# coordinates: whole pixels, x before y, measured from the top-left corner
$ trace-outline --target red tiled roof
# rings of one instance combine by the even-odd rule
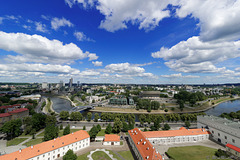
[[[207,130],[203,129],[184,129],[184,127],[183,127],[178,130],[174,130],[162,131],[151,131],[143,132],[144,135],[148,138],[165,137],[169,137],[182,136],[195,135],[210,134]]]
[[[150,160],[162,160],[162,156],[158,153],[152,145],[146,138],[142,131],[141,132],[138,128],[134,128],[136,129],[130,130],[128,132],[136,146],[139,152],[143,158],[145,160],[149,159]]]
[[[29,110],[26,108],[19,108],[21,109],[17,109],[10,112],[8,113],[13,114],[23,112]]]
[[[228,143],[226,146],[227,147],[232,149],[240,153],[240,148],[237,147]]]
[[[120,136],[113,134],[105,134],[105,138],[104,141],[109,142],[114,142],[112,141],[119,142],[120,140]]]
[[[87,131],[81,130],[79,131],[72,133],[74,134],[69,134],[65,136],[63,136],[54,140],[47,141],[36,145],[35,146],[26,148],[21,150],[21,152],[17,151],[12,153],[0,156],[0,160],[24,160],[32,158],[37,156],[48,152],[76,142],[90,137]],[[67,149],[66,150],[67,152]]]
[[[8,117],[12,115],[8,113],[1,113],[0,116],[0,118],[4,117]]]
[[[13,106],[1,106],[0,109],[14,108],[13,107]]]

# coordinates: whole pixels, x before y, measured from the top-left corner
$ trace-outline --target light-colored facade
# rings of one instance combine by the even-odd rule
[[[75,152],[83,149],[90,146],[90,137],[88,133],[86,131],[80,130],[80,131],[57,138],[56,139],[41,143],[34,146],[29,147],[12,153],[1,156],[0,155],[0,160],[53,160],[58,159],[64,156],[69,149],[73,150]]]
[[[180,143],[197,142],[209,139],[209,134],[211,134],[204,129],[187,129],[183,127],[178,130],[160,131],[155,131],[143,132],[143,133],[152,144],[169,144]]]
[[[197,127],[200,128],[204,128],[208,129],[211,133],[211,138],[223,144],[224,145],[228,144],[228,143],[238,147],[240,148],[240,122],[234,122],[230,120],[223,118],[212,116],[204,115],[206,116],[198,116],[197,119]]]
[[[106,134],[103,142],[103,145],[120,145],[120,136],[112,134],[113,135],[109,134]]]

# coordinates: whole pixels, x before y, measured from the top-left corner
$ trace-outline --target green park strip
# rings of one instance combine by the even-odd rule
[[[102,129],[102,130],[98,132],[97,136],[105,136],[106,132],[105,134],[105,129]]]
[[[169,150],[167,152],[170,157],[175,160],[203,160],[212,159],[213,156],[215,156],[215,151],[216,153],[217,149],[209,148],[210,147],[198,146],[187,146],[185,147],[175,147],[169,148]],[[226,158],[225,160],[227,160]]]
[[[93,153],[92,156],[93,160],[111,160],[111,159],[105,152],[99,151],[97,151]]]
[[[70,129],[70,133],[75,132],[81,130],[79,129]],[[60,130],[59,133],[59,137],[63,136],[63,130]],[[37,136],[38,137],[43,137],[44,135],[44,130],[42,133]]]
[[[17,145],[28,139],[29,138],[14,138],[14,139],[7,141],[7,146],[10,146]]]
[[[32,139],[29,141],[23,144],[24,145],[28,146],[27,147],[38,144],[43,142],[42,138],[38,138],[36,139]]]
[[[111,160],[111,158],[105,153],[101,151],[97,151],[93,153],[92,156],[93,160]],[[87,156],[91,153],[89,152],[84,154],[83,154],[79,156],[78,156],[77,160],[88,160]],[[112,157],[115,158],[118,160],[121,160],[121,158],[117,156],[114,152],[110,150],[105,150],[110,152],[108,153],[114,156]],[[130,159],[128,160],[132,160],[134,159]]]
[[[131,152],[129,151],[119,151],[118,154],[122,156],[124,159],[133,160],[134,160],[134,159]]]

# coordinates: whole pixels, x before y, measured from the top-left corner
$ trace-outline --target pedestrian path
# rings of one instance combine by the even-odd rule
[[[117,160],[117,159],[112,157],[114,156],[108,152],[110,151],[106,151],[105,149],[96,149],[95,151],[91,151],[89,155],[87,157],[90,159],[88,160],[93,160],[92,155],[94,153],[98,151],[106,152],[105,153],[113,160]]]

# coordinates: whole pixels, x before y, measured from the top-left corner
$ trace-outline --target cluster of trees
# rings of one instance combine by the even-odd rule
[[[136,103],[137,103],[136,108],[137,110],[141,109],[145,109],[149,112],[151,112],[151,110],[158,110],[160,107],[160,103],[156,101],[152,101],[147,99],[138,99]]]
[[[174,95],[174,98],[177,99],[177,103],[179,104],[180,109],[183,109],[184,107],[184,103],[188,102],[191,106],[194,106],[195,105],[197,101],[202,101],[208,98],[201,92],[192,93],[185,91],[180,91],[179,93]]]
[[[236,112],[224,113],[221,114],[220,117],[230,119],[230,120],[233,119],[239,119],[240,121],[240,110]]]
[[[200,115],[205,115],[205,113],[203,112],[201,113],[195,113],[189,114],[187,113],[183,114],[179,114],[175,113],[163,115],[164,114],[140,114],[138,117],[139,120],[141,125],[145,124],[143,123],[147,123],[149,124],[153,122],[153,124],[156,120],[160,120],[160,124],[162,122],[176,122],[181,121],[185,122],[186,121],[190,121],[192,122],[197,120],[197,116]]]
[[[21,131],[22,121],[19,119],[15,119],[17,120],[12,120],[5,123],[3,125],[0,129],[0,131],[7,134],[7,138],[10,139],[11,139],[20,135],[23,132]]]
[[[90,129],[89,134],[91,139],[95,139],[99,131],[100,133],[101,129],[101,126],[98,124],[96,127],[95,125]]]
[[[72,151],[74,150],[69,149],[65,155],[63,156],[63,160],[77,160],[77,155]]]
[[[71,113],[70,115],[68,111],[61,111],[59,116],[61,116],[59,117],[63,120],[68,120],[70,117],[70,120],[75,121],[81,121],[83,118],[82,114],[79,112],[71,112]]]

